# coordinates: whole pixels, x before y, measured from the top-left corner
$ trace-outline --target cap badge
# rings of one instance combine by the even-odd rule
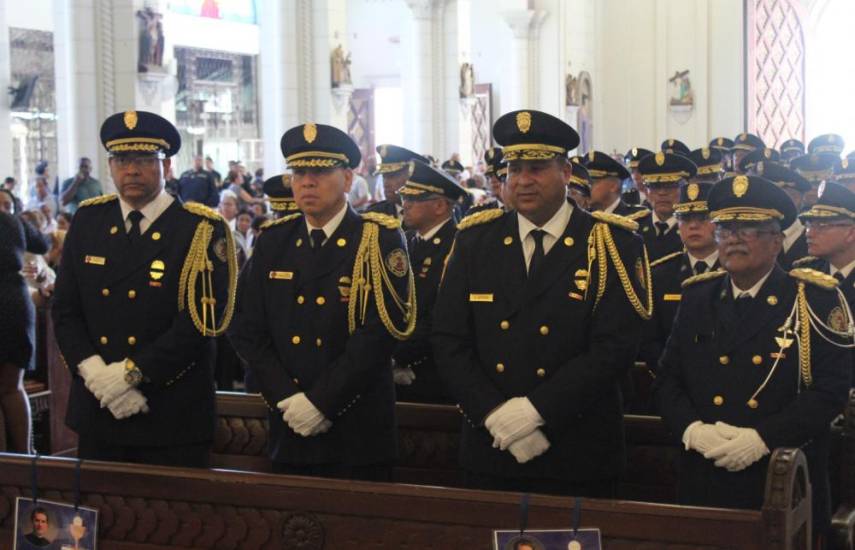
[[[287,189],[291,187],[291,180],[292,176],[289,174],[283,174],[281,178],[282,183],[283,187]]]
[[[723,138],[719,137],[717,140],[717,145],[722,146],[724,141],[723,142]]]
[[[767,147],[764,151],[764,157],[768,159],[771,159],[772,155],[772,150],[768,148]]]
[[[702,148],[701,155],[702,153],[702,158],[705,160],[709,159],[710,155],[710,151],[709,149],[705,147],[706,148]]]
[[[737,198],[741,198],[747,192],[749,185],[749,179],[745,176],[741,175],[734,178],[732,186],[733,193]]]
[[[531,126],[531,113],[525,111],[517,113],[516,118],[516,123],[518,128],[521,133],[525,134],[530,130]]]
[[[637,148],[633,147],[631,151],[631,153],[632,157],[636,157],[638,156],[638,152]]]
[[[313,123],[306,123],[303,128],[303,136],[306,142],[310,144],[314,142],[317,136],[317,126]]]
[[[664,153],[660,151],[656,153],[655,157],[655,161],[658,166],[663,166],[665,161],[665,157]]]
[[[818,190],[818,198],[822,197],[825,191],[826,187],[826,182],[824,181],[819,185]]]
[[[699,187],[697,183],[690,183],[687,188],[687,195],[690,201],[695,201],[699,194]]]
[[[138,116],[136,111],[126,111],[123,118],[125,126],[129,130],[133,130],[137,126],[138,120]]]
[[[747,138],[747,134],[745,133],[741,133],[738,139],[741,141],[745,141]]]
[[[591,150],[588,154],[589,161],[592,162],[595,160],[595,151],[593,150]]]
[[[841,160],[841,166],[843,169],[847,169],[849,164],[848,161],[849,160],[845,158]]]

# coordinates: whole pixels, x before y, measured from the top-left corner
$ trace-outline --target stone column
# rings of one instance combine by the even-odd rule
[[[422,154],[432,154],[441,156],[444,152],[434,150],[438,145],[434,140],[434,114],[435,110],[434,85],[434,53],[433,26],[435,15],[436,0],[406,0],[413,14],[409,56],[405,62],[409,72],[403,82],[403,91],[405,108],[405,135],[408,141],[405,145]]]
[[[0,173],[3,177],[12,176],[18,180],[18,193],[21,194],[22,182],[21,178],[27,174],[13,174],[13,166],[11,121],[9,105],[10,105],[8,94],[5,101],[0,102]],[[2,2],[0,6],[0,90],[7,90],[11,83],[11,72],[9,31],[6,18],[7,2]]]
[[[530,9],[520,9],[504,12],[502,16],[513,32],[512,54],[506,75],[511,85],[509,90],[510,94],[507,103],[507,111],[525,108],[531,108],[532,92],[532,77],[530,67],[530,39],[532,23],[536,12]]]

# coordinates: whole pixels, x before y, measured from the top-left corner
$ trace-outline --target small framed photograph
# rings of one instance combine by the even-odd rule
[[[70,504],[39,499],[35,504],[31,498],[17,497],[16,504],[13,550],[47,549],[52,550],[96,550],[98,513],[96,509],[81,506],[76,509]]]
[[[594,528],[586,528],[575,531],[571,529],[559,530],[536,530],[526,531],[522,534],[517,530],[497,530],[493,532],[494,536],[493,545],[494,550],[602,550],[600,529]]]

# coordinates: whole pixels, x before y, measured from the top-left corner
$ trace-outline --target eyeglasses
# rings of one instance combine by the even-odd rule
[[[722,226],[717,226],[714,232],[716,240],[720,241],[725,240],[735,235],[738,239],[746,241],[752,241],[757,239],[764,234],[776,234],[781,232],[778,231],[749,226],[732,227]]]
[[[855,224],[846,222],[835,222],[814,220],[806,221],[806,228],[813,231],[823,231],[831,228],[840,227],[855,227]]]
[[[119,155],[110,158],[111,162],[116,166],[123,169],[131,167],[132,165],[142,168],[151,168],[158,164],[164,157],[160,155],[150,156],[151,155],[139,156]]]

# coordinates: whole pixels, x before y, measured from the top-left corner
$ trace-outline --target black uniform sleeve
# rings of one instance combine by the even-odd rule
[[[25,241],[26,245],[25,246],[26,251],[35,254],[44,254],[48,252],[49,248],[49,244],[47,239],[43,234],[33,227],[25,220],[19,218],[24,231]]]
[[[207,195],[205,202],[206,205],[212,208],[217,208],[219,204],[220,198],[218,189],[217,189],[214,176],[210,172],[206,172],[206,181],[208,190]]]

